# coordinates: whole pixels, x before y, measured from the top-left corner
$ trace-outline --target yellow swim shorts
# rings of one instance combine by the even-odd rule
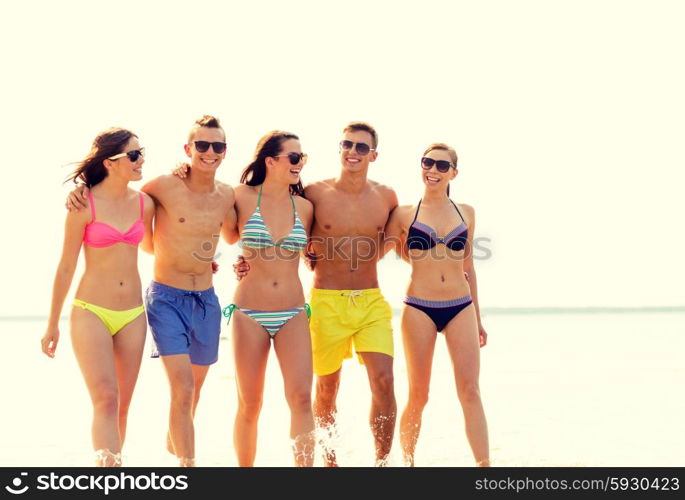
[[[392,310],[378,288],[361,290],[331,290],[313,288],[309,300],[312,312],[310,327],[312,342],[314,374],[325,375],[333,373],[340,369],[344,358],[352,358],[352,343],[360,362],[364,364],[359,352],[376,352],[393,356]]]

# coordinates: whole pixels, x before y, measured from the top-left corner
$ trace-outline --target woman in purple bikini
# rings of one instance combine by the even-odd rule
[[[479,390],[480,347],[486,344],[487,334],[481,322],[477,296],[477,284],[473,261],[473,237],[475,225],[475,211],[470,205],[456,204],[449,198],[449,183],[458,175],[456,151],[446,144],[434,143],[426,149],[421,160],[424,195],[416,206],[400,206],[394,211],[388,224],[387,239],[394,243],[396,252],[413,267],[402,316],[403,341],[409,380],[409,397],[400,421],[400,437],[404,460],[407,465],[414,466],[414,453],[420,430],[422,413],[428,399],[432,362],[437,333],[443,331],[453,365],[458,397],[463,410],[467,437],[478,466],[489,466],[489,449],[487,425]]]

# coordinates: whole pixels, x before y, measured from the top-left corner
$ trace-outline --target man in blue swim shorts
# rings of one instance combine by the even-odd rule
[[[167,449],[178,457],[180,466],[194,466],[195,452],[193,418],[203,384],[210,365],[217,361],[220,332],[221,309],[212,285],[212,262],[220,233],[227,241],[234,241],[232,233],[235,229],[236,219],[233,188],[215,180],[215,173],[225,156],[226,151],[225,132],[215,117],[205,116],[196,121],[190,131],[185,150],[192,166],[192,172],[182,179],[174,174],[160,176],[143,185],[142,190],[155,200],[154,234],[145,238],[144,250],[154,254],[154,279],[145,294],[146,311],[155,346],[153,357],[161,356],[170,383],[171,401]],[[87,191],[82,189],[69,199],[74,206],[84,205]]]

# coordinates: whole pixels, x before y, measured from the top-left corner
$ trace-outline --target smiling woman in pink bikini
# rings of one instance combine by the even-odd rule
[[[139,371],[145,339],[146,325],[137,260],[138,245],[144,240],[151,241],[151,225],[155,205],[150,197],[129,187],[129,182],[142,179],[143,151],[136,135],[125,129],[113,128],[98,134],[89,153],[67,180],[82,180],[89,188],[90,210],[75,211],[67,213],[62,254],[55,277],[48,327],[41,341],[42,351],[50,357],[54,357],[60,335],[58,324],[65,299],[70,287],[82,245],[85,253],[85,270],[76,292],[71,313],[71,338],[74,351],[91,397],[93,408],[92,437],[97,466],[121,466],[121,450],[125,436],[128,410]]]
[[[413,466],[415,450],[420,430],[422,413],[428,399],[432,362],[437,333],[443,332],[452,362],[458,397],[463,411],[467,438],[478,466],[489,466],[488,429],[479,390],[480,348],[486,344],[487,334],[481,322],[477,293],[477,283],[473,260],[473,240],[475,225],[475,210],[467,204],[456,204],[449,198],[449,185],[457,176],[457,155],[454,149],[444,143],[434,143],[425,150],[421,161],[424,195],[417,205],[399,206],[393,213],[387,227],[388,240],[396,243],[395,249],[402,258],[411,264],[412,270],[402,315],[403,342],[409,380],[409,398],[400,421],[400,440],[406,465]]]

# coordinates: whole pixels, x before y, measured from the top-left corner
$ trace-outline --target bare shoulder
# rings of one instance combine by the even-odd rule
[[[462,214],[466,220],[468,225],[473,225],[475,218],[475,210],[472,205],[464,203],[458,203],[457,205]]]
[[[300,196],[296,195],[292,197],[295,201],[298,212],[305,214],[312,214],[314,207],[313,203],[309,200]]]
[[[391,207],[395,207],[398,206],[398,199],[396,193],[393,188],[387,185],[377,182],[378,181],[369,180],[368,182],[372,188],[382,196],[384,200],[386,200]]]
[[[251,197],[255,195],[256,191],[255,187],[240,183],[233,188],[233,192],[236,199],[243,199],[247,197]]]
[[[154,205],[155,205],[153,197],[146,193],[141,191],[140,194],[142,194],[143,198],[144,213],[147,214],[154,211]]]
[[[235,200],[235,191],[233,187],[229,184],[219,181],[215,181],[217,189],[227,201],[232,202]]]
[[[74,210],[67,211],[66,220],[68,224],[80,225],[84,226],[92,221],[92,214],[89,208]]]
[[[398,221],[402,224],[405,224],[412,217],[414,212],[416,208],[414,205],[398,205],[393,211],[391,216],[394,220]]]
[[[475,214],[475,210],[472,205],[464,203],[458,203],[457,205],[461,211],[465,212],[470,215],[469,216],[473,217]]]
[[[150,195],[154,198],[159,199],[160,193],[175,186],[179,185],[182,181],[179,177],[169,174],[165,174],[154,178],[147,182],[140,190]]]
[[[323,193],[333,188],[334,179],[325,179],[327,180],[317,181],[309,184],[304,188],[305,196],[307,199],[316,201]]]

